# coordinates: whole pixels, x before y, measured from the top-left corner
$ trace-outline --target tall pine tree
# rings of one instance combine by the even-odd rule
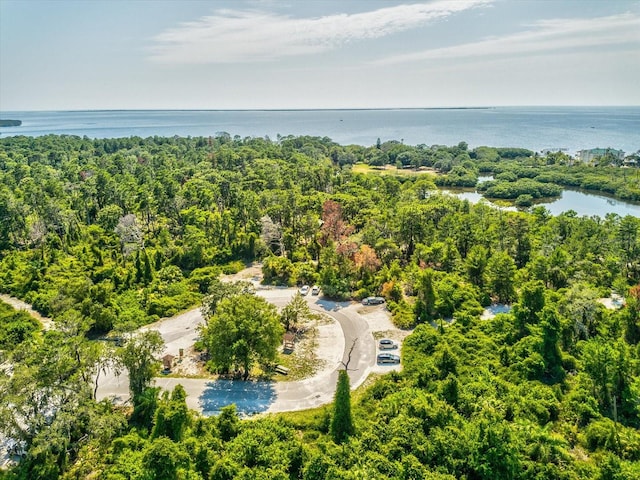
[[[349,436],[354,433],[354,427],[351,413],[350,394],[350,381],[346,370],[340,370],[338,376],[337,387],[334,402],[334,410],[330,427],[330,432],[334,441],[339,444],[347,440]]]

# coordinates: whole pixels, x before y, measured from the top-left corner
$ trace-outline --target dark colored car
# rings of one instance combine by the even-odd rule
[[[380,364],[399,364],[400,362],[400,356],[394,354],[386,353],[381,353],[377,355],[377,362]]]
[[[364,305],[377,305],[385,303],[385,299],[382,297],[368,297],[364,299],[363,298],[362,303]]]

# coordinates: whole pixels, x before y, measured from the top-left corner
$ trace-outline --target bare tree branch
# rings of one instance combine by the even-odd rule
[[[353,342],[349,350],[346,363],[343,361],[341,362],[344,367],[344,369],[348,371],[349,369],[348,367],[351,361],[351,356],[354,348],[358,339],[357,336],[353,341]],[[356,369],[352,369],[352,371],[358,370]]]

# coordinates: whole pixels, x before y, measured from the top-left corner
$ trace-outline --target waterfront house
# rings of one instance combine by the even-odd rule
[[[620,164],[623,160],[625,155],[625,151],[608,148],[595,148],[591,149],[582,150],[578,151],[575,158],[583,163],[590,163],[597,158],[607,156],[611,156],[613,161],[617,161]]]

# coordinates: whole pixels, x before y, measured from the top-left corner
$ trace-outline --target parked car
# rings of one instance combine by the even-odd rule
[[[382,297],[368,297],[364,299],[363,298],[362,303],[364,305],[377,305],[385,303],[385,299]]]
[[[381,353],[377,355],[377,362],[380,364],[399,364],[400,362],[400,356],[394,354],[386,353]]]
[[[301,287],[299,291],[301,295],[307,295],[309,291],[310,288],[309,285],[305,285]]]
[[[382,339],[378,342],[378,346],[380,350],[395,349],[399,348],[398,347],[397,343],[390,339]]]
[[[311,294],[314,295],[319,295],[320,289],[320,287],[316,285],[314,285],[311,290]]]

